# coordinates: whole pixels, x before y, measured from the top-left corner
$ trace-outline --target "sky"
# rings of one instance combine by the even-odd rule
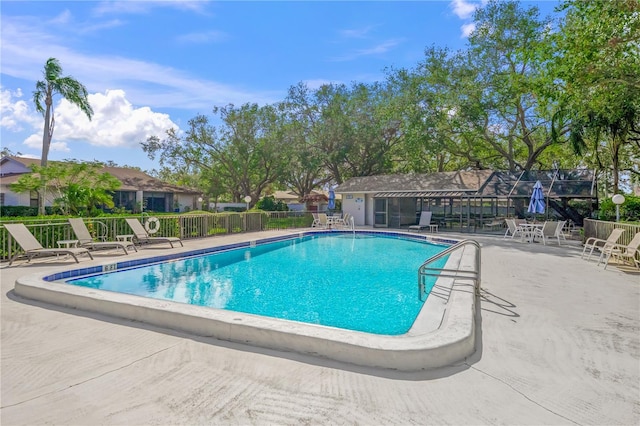
[[[91,121],[76,107],[60,97],[54,99],[55,125],[49,160],[66,159],[112,161],[123,166],[135,166],[147,171],[159,168],[158,160],[150,160],[139,144],[151,136],[163,137],[169,128],[185,130],[190,119],[200,114],[211,116],[214,106],[275,103],[283,100],[291,86],[303,82],[313,89],[327,83],[371,83],[384,80],[386,69],[414,68],[423,57],[425,49],[434,45],[455,50],[464,48],[473,26],[472,14],[484,1],[457,0],[429,1],[185,1],[19,1],[3,0],[0,4],[0,146],[29,157],[40,158],[44,118],[35,108],[32,99],[36,82],[43,79],[42,71],[48,58],[53,57],[60,61],[64,76],[71,76],[86,86],[94,113]],[[539,6],[542,16],[551,15],[557,1],[523,2],[523,6]]]

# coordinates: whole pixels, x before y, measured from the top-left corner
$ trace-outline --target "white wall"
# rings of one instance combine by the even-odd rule
[[[179,205],[179,210],[180,212],[184,212],[186,207],[187,207],[192,210],[194,201],[194,197],[193,195],[185,194],[174,194],[174,200],[178,199],[177,200]]]
[[[356,194],[342,194],[342,208],[343,212],[348,213],[352,215],[354,219],[354,224],[357,226],[362,226],[366,225],[366,213],[365,194],[361,193]]]

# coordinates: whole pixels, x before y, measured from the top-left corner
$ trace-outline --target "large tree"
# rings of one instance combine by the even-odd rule
[[[233,201],[240,202],[247,195],[251,197],[253,205],[268,187],[279,179],[283,168],[287,163],[286,152],[282,147],[281,128],[275,108],[271,106],[260,107],[255,104],[246,104],[240,107],[231,105],[213,110],[214,114],[219,114],[222,124],[217,127],[210,124],[208,116],[200,115],[189,121],[189,126],[184,135],[180,135],[174,130],[168,131],[165,139],[150,137],[142,146],[151,159],[160,156],[160,164],[176,170],[181,168],[190,170],[194,173],[201,173],[204,178],[215,176]]]
[[[88,93],[85,86],[71,76],[62,76],[62,68],[60,62],[55,58],[49,58],[45,65],[43,73],[44,80],[37,81],[36,85],[36,89],[33,93],[33,100],[37,111],[41,112],[44,117],[43,140],[41,160],[41,167],[46,167],[48,162],[48,155],[54,130],[54,122],[53,99],[55,95],[59,95],[78,107],[90,120],[93,114],[93,110],[88,100]],[[44,216],[44,199],[42,195],[46,192],[46,185],[45,176],[42,174],[42,187],[39,192],[38,203],[39,214]]]
[[[548,71],[554,84],[546,94],[558,108],[557,117],[569,123],[571,131],[568,136],[574,147],[593,167],[610,176],[613,192],[618,192],[620,171],[640,175],[640,3],[636,0],[595,0],[587,1],[567,0],[560,7],[565,13],[558,31],[550,37],[554,44],[553,49],[549,54]]]

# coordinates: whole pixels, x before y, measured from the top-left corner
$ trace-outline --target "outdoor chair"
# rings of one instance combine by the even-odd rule
[[[412,225],[408,227],[409,231],[415,230],[418,231],[428,228],[432,232],[437,232],[438,228],[438,224],[431,224],[432,212],[430,211],[422,211],[420,217],[418,225]]]
[[[603,253],[606,258],[604,268],[605,270],[609,262],[612,257],[613,258],[622,263],[629,263],[640,270],[640,261],[637,257],[640,253],[640,233],[638,231],[628,245],[615,244],[604,249]]]
[[[504,238],[510,237],[512,239],[517,235],[524,239],[526,233],[524,229],[516,223],[515,219],[505,219],[506,225],[507,223],[507,228],[503,237]]]
[[[328,217],[326,213],[319,213],[318,216],[319,223],[317,227],[326,228],[328,227]]]
[[[90,249],[104,249],[113,248],[122,249],[125,255],[128,254],[127,248],[131,248],[137,252],[137,249],[132,241],[95,241],[82,218],[70,218],[68,220],[78,240],[79,247],[84,247]]]
[[[351,231],[354,227],[352,217],[349,213],[345,213],[341,219],[339,226],[340,226],[345,229],[351,229]]]
[[[57,256],[61,254],[72,256],[76,263],[79,263],[77,256],[81,254],[87,254],[92,261],[94,259],[88,249],[76,247],[60,248],[44,248],[41,244],[23,223],[15,223],[13,224],[4,224],[5,228],[16,242],[23,250],[28,262],[34,257],[49,256]],[[12,263],[22,253],[17,253],[10,258],[9,267]]]
[[[583,259],[588,248],[589,250],[589,254],[587,260],[590,260],[594,250],[598,250],[601,252],[600,257],[598,262],[599,264],[602,260],[605,250],[612,246],[616,244],[619,239],[624,232],[624,229],[620,228],[614,228],[607,239],[601,239],[593,237],[588,238],[585,243],[581,257]]]
[[[558,241],[559,246],[560,244],[560,238],[559,234],[562,234],[562,240],[565,236],[562,233],[562,228],[564,225],[564,221],[545,221],[541,228],[533,228],[533,237],[540,237],[545,245],[548,238],[556,238]]]
[[[312,213],[313,221],[311,227],[313,228],[322,226],[321,225],[321,224],[318,213]]]
[[[150,236],[142,224],[138,219],[132,218],[127,218],[126,221],[129,226],[133,232],[135,238],[137,242],[142,243],[149,243],[147,244],[168,242],[173,249],[175,243],[180,243],[181,246],[183,246],[182,240],[177,237],[156,237]]]

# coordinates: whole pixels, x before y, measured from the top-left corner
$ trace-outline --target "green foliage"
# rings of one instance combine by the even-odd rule
[[[120,181],[108,173],[101,173],[101,164],[85,162],[56,162],[44,167],[32,165],[32,173],[23,175],[14,183],[10,185],[11,190],[15,192],[41,191],[42,178],[47,183],[45,196],[54,193],[53,206],[61,210],[63,214],[78,215],[82,214],[96,216],[102,213],[101,206],[110,208],[114,206],[111,193],[122,185]]]
[[[635,222],[640,221],[640,197],[629,195],[625,195],[625,202],[620,207],[620,221]],[[615,221],[616,217],[616,207],[611,198],[608,198],[601,201],[600,205],[599,216],[599,220]]]
[[[280,200],[276,201],[273,196],[266,196],[261,199],[256,203],[255,208],[265,211],[289,211],[287,204]]]

